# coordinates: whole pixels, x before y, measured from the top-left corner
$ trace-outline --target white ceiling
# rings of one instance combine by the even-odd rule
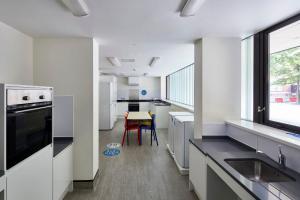
[[[133,66],[140,73],[148,72],[151,76],[174,71],[180,67],[193,62],[193,48],[190,44],[196,39],[207,36],[243,37],[252,34],[300,11],[300,0],[206,0],[195,17],[181,18],[178,11],[186,0],[86,0],[91,12],[90,16],[83,18],[74,17],[67,9],[63,7],[59,0],[0,0],[0,20],[33,37],[54,36],[76,36],[95,37],[101,45],[100,54],[100,68],[105,71],[112,71],[117,72],[122,71],[131,72]],[[116,56],[122,58],[134,58],[138,61],[133,65],[120,68],[111,67],[104,58],[106,56]],[[161,57],[160,62],[153,68],[146,67],[153,56]]]

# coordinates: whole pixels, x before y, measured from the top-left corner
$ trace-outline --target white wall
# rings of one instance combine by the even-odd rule
[[[225,119],[240,119],[241,99],[241,38],[203,38],[203,73],[202,77],[203,101],[203,123],[223,123]]]
[[[124,77],[118,77],[117,80],[117,95],[118,99],[123,99],[121,98],[128,99],[129,97],[129,90],[132,89],[139,89],[139,97],[140,99],[144,99],[161,98],[161,86],[160,77],[139,77],[139,86],[129,86],[128,83],[128,78]],[[141,90],[145,90],[144,89],[147,91],[147,95],[143,96],[142,94],[141,96]]]
[[[194,138],[201,138],[202,136],[202,126],[203,122],[202,107],[203,106],[202,101],[202,86],[203,88],[202,77],[203,64],[202,60],[203,54],[202,50],[203,46],[202,43],[202,39],[200,39],[195,42],[194,53],[195,58],[194,67]]]
[[[93,72],[92,70],[93,76],[93,176],[94,178],[99,168],[99,118],[99,44],[93,38]]]
[[[160,77],[161,85],[161,99],[166,99],[166,90],[167,92],[166,85],[167,87],[166,82],[166,76],[162,76]]]
[[[240,38],[203,38],[195,42],[195,120],[195,131],[194,138],[201,138],[201,135],[209,132],[212,133],[211,129],[212,125],[217,125],[218,133],[225,132],[225,128],[224,121],[227,119],[240,119],[241,99],[241,43]]]
[[[94,65],[97,61],[93,59],[93,54],[97,51],[91,38],[39,38],[34,40],[34,84],[41,85],[53,86],[55,95],[74,95],[74,180],[93,180],[97,166],[95,159],[98,155],[97,142],[98,142],[96,130],[98,121],[97,119],[98,111],[96,103],[97,99],[97,94],[94,92],[99,90],[97,89],[98,82],[97,78],[99,73],[95,73],[96,70]]]
[[[0,83],[23,84],[32,84],[33,80],[33,39],[30,37],[1,22],[0,23]]]

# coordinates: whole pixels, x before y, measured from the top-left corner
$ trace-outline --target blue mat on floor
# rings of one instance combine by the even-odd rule
[[[106,149],[103,153],[103,155],[107,157],[111,157],[119,155],[120,151],[119,149],[109,148],[111,149]]]

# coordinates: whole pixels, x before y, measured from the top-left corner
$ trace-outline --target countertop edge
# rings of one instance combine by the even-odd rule
[[[54,158],[58,155],[68,147],[73,144],[73,137],[54,137],[53,140],[53,158]]]

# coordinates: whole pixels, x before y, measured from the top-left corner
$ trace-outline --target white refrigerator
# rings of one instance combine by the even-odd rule
[[[174,153],[175,161],[180,167],[185,169],[189,168],[189,140],[192,136],[193,138],[194,130],[194,116],[175,116],[175,122],[174,143]]]
[[[113,82],[100,82],[99,85],[99,129],[102,130],[108,130],[112,129],[116,120],[116,102],[114,98],[114,91]]]
[[[193,116],[193,113],[187,112],[169,112],[169,118],[168,135],[168,149],[173,156],[174,152],[174,140],[175,124],[175,117],[178,116]]]

